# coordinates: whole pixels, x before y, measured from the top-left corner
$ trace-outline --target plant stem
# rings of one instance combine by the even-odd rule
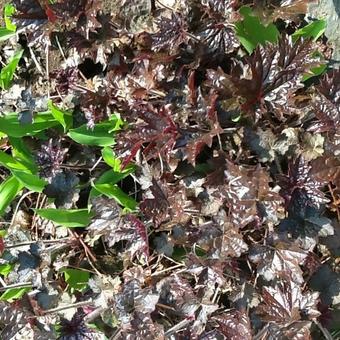
[[[92,299],[91,301],[83,301],[71,304],[64,306],[62,306],[43,311],[44,314],[50,314],[55,313],[60,311],[69,309],[73,308],[77,308],[83,306],[92,305],[93,303]]]

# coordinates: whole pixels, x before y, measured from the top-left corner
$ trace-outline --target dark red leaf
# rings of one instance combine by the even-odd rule
[[[179,45],[187,40],[186,28],[186,24],[184,20],[181,15],[172,12],[170,18],[165,17],[161,17],[157,22],[158,28],[159,26],[159,31],[153,35],[153,49],[157,51],[166,48],[170,47],[170,51],[176,51]]]
[[[305,190],[311,202],[317,206],[324,203],[327,203],[328,201],[323,192],[318,189],[328,183],[324,178],[320,178],[312,177],[310,172],[312,167],[309,163],[304,160],[303,156],[300,155],[295,161],[290,163],[288,173],[287,175],[280,176],[280,180],[281,192],[282,196],[285,197],[286,201],[289,202],[291,197],[295,190]]]
[[[303,41],[299,40],[293,44],[292,39],[283,35],[280,39],[278,47],[274,45],[269,44],[263,47],[257,47],[252,56],[245,58],[245,63],[249,66],[250,74],[247,78],[240,78],[234,75],[232,80],[237,89],[237,94],[244,98],[245,102],[242,106],[242,110],[254,113],[257,119],[266,111],[273,112],[278,118],[282,120],[285,112],[288,110],[289,99],[293,96],[294,92],[303,86],[301,80],[303,73],[316,63],[310,56],[312,49],[312,45],[310,41]]]
[[[219,325],[218,329],[227,339],[234,340],[252,340],[252,335],[251,326],[249,318],[246,313],[236,310],[231,311],[227,312],[214,317],[213,316],[213,320],[216,320]]]

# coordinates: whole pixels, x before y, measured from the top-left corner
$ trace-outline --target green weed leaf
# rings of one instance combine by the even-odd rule
[[[10,31],[15,32],[16,30],[16,25],[12,23],[11,16],[15,13],[16,9],[15,9],[14,5],[10,4],[6,4],[4,7],[4,18],[6,29]]]
[[[71,268],[65,268],[61,270],[64,274],[65,282],[70,286],[68,287],[74,290],[81,291],[82,291],[86,288],[90,277],[90,273],[89,272]]]
[[[305,81],[313,77],[318,76],[319,76],[325,73],[327,69],[327,65],[326,64],[322,64],[322,65],[317,66],[310,69],[310,71],[304,75],[303,74],[302,81]]]
[[[62,110],[55,106],[52,101],[49,101],[48,103],[48,107],[51,112],[53,116],[63,127],[65,132],[71,127],[72,123],[72,117],[71,113]]]
[[[26,166],[12,157],[12,156],[2,151],[0,151],[0,164],[6,168],[10,170],[28,170]]]
[[[85,124],[80,127],[75,129],[70,130],[68,134],[70,138],[80,144],[92,145],[99,146],[109,146],[114,144],[114,140],[113,136],[114,134],[110,131],[112,128],[112,124],[109,122],[103,122],[105,123],[96,124],[93,129],[89,129]]]
[[[134,199],[127,194],[120,188],[116,185],[108,183],[103,183],[105,184],[93,184],[93,188],[99,192],[99,193],[103,194],[108,197],[116,200],[118,204],[119,204],[129,211],[135,211],[138,204]]]
[[[299,29],[292,34],[292,37],[294,42],[300,38],[302,37],[305,38],[312,38],[314,41],[318,39],[324,32],[326,28],[326,21],[324,20],[317,20],[312,22],[304,27]]]
[[[11,272],[14,267],[14,265],[7,263],[3,264],[0,264],[0,275],[6,276]]]
[[[19,299],[27,292],[31,290],[31,287],[26,287],[22,288],[12,288],[7,290],[1,295],[0,300],[9,302],[13,302],[15,300]]]
[[[93,214],[86,209],[57,209],[48,208],[44,209],[33,209],[37,214],[42,217],[52,221],[56,224],[66,227],[83,227],[88,225]]]
[[[19,138],[11,137],[9,137],[10,145],[11,143],[12,154],[14,158],[20,162],[28,169],[33,173],[37,173],[38,169],[38,168],[32,155],[30,150],[28,148],[23,139]]]
[[[12,174],[28,189],[35,192],[42,192],[45,187],[48,183],[44,180],[40,178],[37,175],[23,171],[17,170],[12,170]]]
[[[258,17],[254,16],[250,7],[245,6],[240,9],[240,13],[244,18],[243,20],[235,24],[236,29],[236,33],[241,43],[250,55],[258,44],[264,45],[268,42],[274,43],[278,41],[279,32],[274,24],[270,24],[266,26],[261,23]]]
[[[4,213],[6,209],[19,192],[22,190],[23,186],[21,182],[15,177],[13,176],[9,176],[5,181],[1,183],[0,188],[0,216]]]
[[[42,131],[54,126],[57,126],[59,123],[49,111],[45,112],[41,112],[37,114],[34,118],[34,122],[32,124],[28,124],[22,125],[18,120],[17,113],[12,113],[8,114],[3,117],[0,117],[0,132],[2,132],[8,136],[12,137],[16,137],[18,138],[26,136],[33,136],[37,134]]]
[[[8,89],[10,86],[17,66],[22,56],[24,50],[18,50],[18,51],[14,53],[9,62],[6,66],[1,69],[0,76],[0,87],[3,89]]]
[[[0,27],[0,42],[4,41],[14,36],[15,36],[16,33],[13,31],[3,27]]]
[[[30,169],[26,167],[26,165],[17,160],[13,157],[4,152],[0,151],[0,164],[11,171],[12,174],[27,188],[36,192],[42,192],[42,191],[47,183],[46,181],[40,178],[36,175],[32,173]]]
[[[117,158],[115,156],[113,150],[109,147],[104,147],[102,150],[102,156],[106,164],[113,168],[114,171],[119,172],[121,169],[121,161]]]

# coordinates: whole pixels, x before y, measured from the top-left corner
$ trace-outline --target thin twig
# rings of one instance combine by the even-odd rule
[[[32,283],[28,282],[24,283],[19,283],[3,286],[5,287],[0,287],[0,292],[5,291],[9,289],[18,288],[27,288],[32,287]]]
[[[66,58],[63,50],[61,46],[57,35],[56,35],[55,39],[56,38],[57,45],[62,56],[65,62],[66,60]]]
[[[104,307],[98,307],[93,311],[85,316],[84,320],[86,323],[90,323],[98,317],[99,317],[101,313],[105,311],[108,308]]]
[[[30,191],[26,193],[21,196],[17,204],[15,209],[10,223],[10,227],[9,228],[12,226],[14,222],[19,209],[19,207],[24,199],[31,194],[35,193],[33,192],[35,191]]]
[[[170,7],[169,6],[162,3],[161,1],[157,0],[155,1],[162,7],[167,9],[171,11],[177,12],[174,8]]]
[[[318,328],[319,328],[323,335],[326,340],[334,340],[334,339],[327,329],[322,326],[316,319],[314,322]]]
[[[173,334],[182,328],[186,327],[192,320],[186,319],[184,319],[168,330],[166,331],[164,335],[167,336],[169,336]]]
[[[33,62],[34,60],[35,65],[40,73],[40,74],[44,75],[44,74],[43,70],[41,66],[36,58],[36,57],[31,47],[29,46],[30,55],[31,55]]]
[[[0,277],[0,282],[2,286],[6,286],[6,282],[3,280],[1,276]]]
[[[97,260],[91,251],[80,236],[75,232],[74,231],[69,229],[69,231],[72,235],[75,238],[80,242],[84,249],[95,263]]]
[[[93,262],[96,262],[97,260],[96,258],[85,242],[83,240],[81,236],[80,236],[75,232],[69,229],[69,232],[80,242],[84,249],[86,258],[90,265],[96,273],[97,275],[102,276],[102,275],[98,270],[94,264]]]
[[[164,269],[153,273],[152,272],[151,277],[153,276],[157,276],[168,271],[170,271],[174,269],[180,268],[181,267],[185,267],[185,264],[180,264],[170,267]]]
[[[74,165],[61,165],[60,168],[65,169],[83,170],[86,170],[91,171],[91,168],[88,166],[82,165],[84,166],[78,165],[80,166]]]
[[[70,238],[67,237],[67,238],[58,239],[54,240],[44,240],[30,241],[13,244],[7,245],[6,243],[5,248],[8,249],[19,248],[25,246],[38,243],[49,244],[66,243],[70,241]]]
[[[333,201],[337,214],[338,221],[340,221],[340,212],[337,204],[338,200],[336,198],[334,194],[334,192],[330,184],[329,183],[328,187],[333,200]]]
[[[120,328],[118,328],[110,338],[110,340],[114,340],[118,339],[118,336],[119,338],[121,331],[122,333],[122,329]]]
[[[171,258],[163,254],[163,257],[172,262],[177,264],[178,265],[184,266],[183,265],[183,264],[179,262],[178,262]]]
[[[44,314],[50,314],[55,313],[60,311],[69,309],[73,308],[77,308],[83,306],[93,305],[94,303],[91,299],[91,301],[83,301],[71,304],[64,306],[62,306],[43,311]]]
[[[158,304],[157,302],[156,307],[162,308],[168,310],[170,310],[174,312],[176,311],[175,308],[170,306],[159,303]]]
[[[46,70],[47,86],[47,94],[49,100],[50,98],[50,89],[49,72],[49,40],[46,45]]]
[[[96,162],[90,169],[89,171],[92,172],[100,163],[103,159],[101,156]]]
[[[215,303],[216,303],[217,298],[220,291],[220,286],[218,285],[214,293],[214,295],[212,299],[212,302]]]

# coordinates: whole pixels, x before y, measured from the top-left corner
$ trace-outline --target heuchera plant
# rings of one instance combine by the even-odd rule
[[[324,34],[327,21],[306,15],[310,1],[302,0],[175,0],[171,1],[129,0],[122,1],[76,0],[13,0],[4,10],[5,27],[0,28],[1,51],[0,180],[0,329],[2,339],[230,339],[234,340],[309,339],[336,339],[339,335],[340,275],[339,266],[340,244],[340,71],[332,61],[332,47]]]

